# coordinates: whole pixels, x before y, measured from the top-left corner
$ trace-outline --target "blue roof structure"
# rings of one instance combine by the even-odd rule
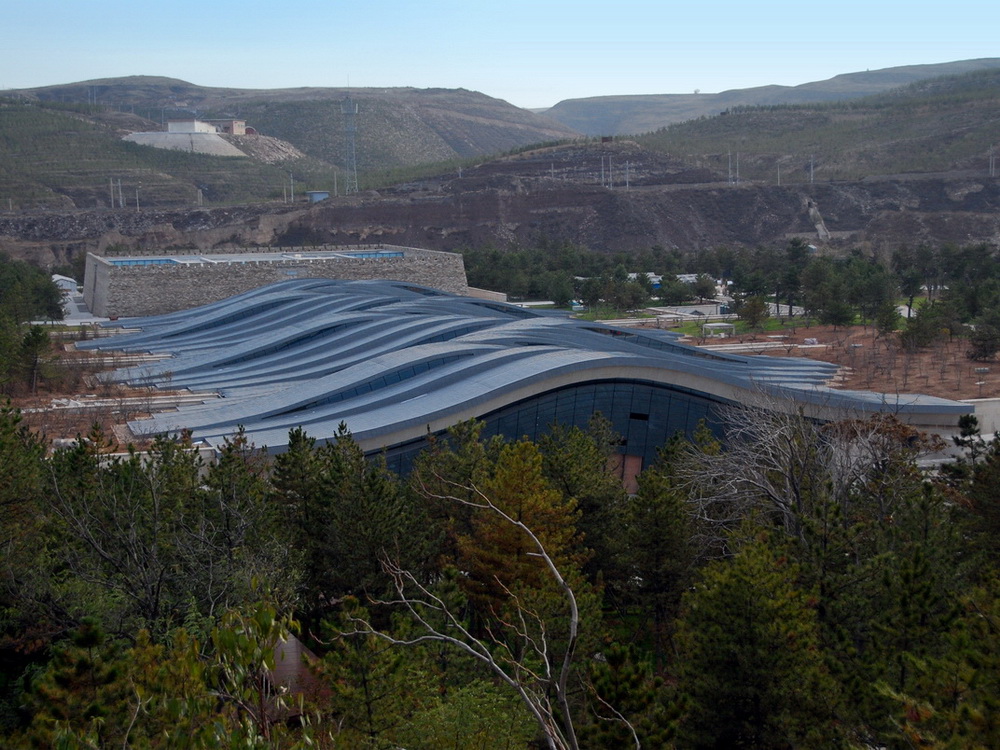
[[[710,417],[711,406],[744,401],[761,393],[817,419],[827,419],[886,410],[919,425],[949,425],[971,410],[966,404],[933,397],[838,390],[829,386],[838,367],[814,360],[716,353],[678,342],[678,335],[656,330],[618,328],[396,282],[291,279],[194,309],[118,323],[141,331],[79,343],[79,348],[166,354],[166,360],[104,374],[106,380],[166,388],[218,392],[223,398],[128,423],[135,435],[146,435],[191,430],[194,438],[216,445],[242,426],[255,443],[277,453],[286,448],[289,430],[300,425],[321,442],[332,437],[344,421],[364,450],[376,451],[414,444],[463,420],[495,418],[495,431],[531,435],[554,421],[582,422],[598,407],[630,438],[630,448],[649,458],[668,430],[689,430],[699,417]]]

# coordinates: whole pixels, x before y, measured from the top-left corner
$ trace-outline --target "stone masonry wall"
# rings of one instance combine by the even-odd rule
[[[134,266],[112,266],[100,261],[93,264],[104,268],[94,270],[93,283],[85,283],[86,300],[93,314],[104,317],[131,317],[162,314],[207,304],[272,283],[293,278],[325,278],[351,280],[384,279],[416,284],[462,295],[469,293],[462,257],[456,254],[408,248],[380,247],[386,250],[403,250],[404,257],[258,260],[207,263]]]
[[[166,250],[160,249],[138,249],[123,247],[119,250],[108,249],[105,253],[106,257],[167,257],[227,255],[273,253],[277,255],[299,253],[335,252],[346,253],[384,250],[393,251],[406,251],[416,253],[439,252],[422,248],[408,247],[379,243],[361,244],[340,245],[328,244],[312,246],[251,246],[228,248],[224,250],[210,251],[194,248],[183,248]]]

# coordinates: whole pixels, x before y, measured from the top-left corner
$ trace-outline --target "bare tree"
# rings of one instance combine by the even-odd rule
[[[803,537],[803,519],[824,503],[833,502],[845,510],[861,496],[876,505],[876,517],[887,518],[904,485],[913,486],[916,457],[939,448],[939,444],[888,413],[858,417],[845,412],[844,419],[826,423],[789,412],[775,399],[762,395],[755,400],[724,411],[725,449],[717,452],[693,452],[678,468],[679,477],[688,491],[692,509],[709,543],[722,545],[726,531],[755,512],[770,516],[793,537]]]
[[[497,581],[510,598],[512,615],[497,618],[497,625],[486,627],[486,636],[478,637],[445,602],[410,572],[386,559],[383,566],[393,580],[396,593],[395,600],[378,602],[404,609],[419,629],[414,637],[400,638],[377,630],[364,618],[354,618],[355,634],[370,634],[399,646],[430,642],[445,643],[473,657],[517,693],[536,720],[551,750],[579,750],[569,698],[569,684],[579,633],[580,615],[574,591],[537,535],[524,523],[512,517],[475,486],[462,488],[470,499],[424,491],[429,498],[448,501],[496,514],[504,521],[524,533],[533,551],[528,554],[540,559],[570,611],[565,626],[565,644],[559,656],[547,623],[513,590]],[[618,718],[631,729],[631,725],[618,713]],[[632,730],[638,748],[640,743]]]

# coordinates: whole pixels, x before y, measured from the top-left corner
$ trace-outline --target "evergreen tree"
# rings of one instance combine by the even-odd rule
[[[601,652],[600,658],[588,662],[590,720],[580,728],[580,748],[624,748],[631,747],[662,748],[670,746],[676,730],[676,716],[672,715],[668,706],[668,691],[662,679],[654,675],[651,664],[642,657],[638,649],[613,644]]]
[[[627,497],[620,478],[609,468],[618,456],[614,450],[621,440],[607,419],[596,413],[585,432],[579,428],[553,425],[548,433],[539,439],[543,472],[553,488],[561,492],[565,501],[574,501],[579,512],[577,526],[586,545],[593,553],[582,570],[592,582],[602,580],[607,601],[613,606],[621,606],[629,575],[621,562],[623,512]]]
[[[664,664],[672,638],[672,626],[678,614],[682,593],[688,589],[695,571],[696,550],[692,540],[693,530],[685,503],[686,495],[674,486],[667,471],[651,468],[640,474],[638,492],[629,498],[625,507],[622,541],[622,560],[631,583],[628,600],[630,607],[641,614],[642,622],[652,624],[649,630],[658,666]]]
[[[703,570],[699,585],[684,598],[685,610],[679,624],[678,693],[686,710],[679,726],[679,748],[830,748],[844,745],[835,719],[836,693],[818,649],[819,630],[811,595],[796,586],[798,571],[783,552],[774,548],[765,538],[746,545],[732,558],[711,563]]]

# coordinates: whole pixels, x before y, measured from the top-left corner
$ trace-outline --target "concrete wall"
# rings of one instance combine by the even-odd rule
[[[246,157],[245,153],[216,133],[145,132],[147,133],[133,133],[124,137],[124,140],[141,145],[170,150],[174,150],[220,156],[229,156]]]
[[[185,121],[169,121],[167,124],[167,132],[172,133],[216,133],[217,129],[215,125],[206,122],[195,120],[189,120]]]
[[[410,248],[379,247],[375,249],[402,250],[404,257],[310,259],[306,258],[263,260],[253,259],[206,263],[135,266],[115,266],[103,258],[88,254],[84,288],[84,299],[93,314],[100,317],[130,317],[163,314],[214,302],[268,284],[293,278],[324,278],[354,280],[379,279],[403,281],[465,295],[468,289],[462,257],[457,254]],[[185,253],[151,254],[157,257],[182,257]],[[335,250],[346,252],[361,249],[342,247]],[[299,252],[316,252],[315,248],[299,248]],[[245,253],[262,253],[261,249],[246,249]]]
[[[107,296],[110,276],[110,272],[113,267],[102,258],[89,252],[86,257],[83,296],[84,301],[91,313],[99,317],[108,317],[106,312],[97,313],[96,310],[106,311],[108,307]]]

